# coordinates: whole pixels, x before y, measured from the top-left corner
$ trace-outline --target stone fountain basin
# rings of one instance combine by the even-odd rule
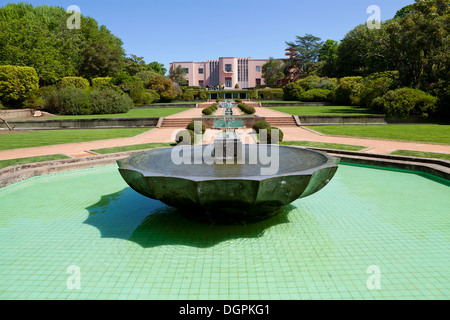
[[[279,152],[279,169],[276,174],[268,175],[261,175],[261,168],[270,166],[269,164],[263,165],[259,160],[257,164],[249,164],[250,155],[260,152],[261,145],[244,145],[243,156],[244,164],[214,164],[210,165],[202,162],[206,146],[182,146],[186,152],[191,151],[191,164],[174,165],[171,157],[173,148],[156,149],[135,155],[123,161],[118,161],[119,169],[121,175],[131,188],[145,196],[158,200],[168,205],[190,212],[195,216],[204,216],[216,213],[221,216],[229,215],[234,216],[238,212],[242,215],[256,220],[272,214],[279,208],[289,204],[296,200],[313,194],[320,190],[328,184],[337,171],[339,160],[324,153],[298,147],[267,145],[269,155],[276,151]]]

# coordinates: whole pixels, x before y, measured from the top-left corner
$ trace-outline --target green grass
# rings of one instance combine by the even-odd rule
[[[363,108],[348,106],[298,106],[296,107],[269,107],[269,109],[282,112],[293,115],[373,115],[377,113],[368,108]]]
[[[43,146],[92,141],[101,140],[132,137],[143,133],[150,130],[147,128],[133,128],[131,129],[88,129],[66,130],[33,131],[27,132],[13,132],[5,134],[0,134],[0,150],[5,150]]]
[[[446,154],[429,152],[414,151],[408,150],[398,150],[391,153],[392,155],[407,156],[413,157],[428,158],[447,160],[449,160],[450,162],[450,154]]]
[[[156,148],[167,147],[171,147],[177,144],[173,143],[146,143],[148,144],[131,145],[127,146],[115,147],[99,149],[95,150],[90,150],[92,151],[99,154],[107,154],[124,152],[131,151],[143,150]]]
[[[0,161],[0,169],[10,166],[33,163],[48,161],[54,160],[69,159],[69,157],[61,154],[57,154],[55,155],[39,156],[35,157],[23,158],[19,159],[3,160]]]
[[[154,105],[156,106],[160,105],[187,105],[187,104],[191,105],[202,103],[205,101],[178,101],[180,102],[163,103],[155,103],[150,105]]]
[[[363,149],[368,148],[363,146],[347,145],[343,144],[327,143],[318,142],[304,141],[284,141],[280,144],[282,145],[291,146],[298,146],[316,148],[331,149],[338,150],[355,151],[359,151]]]
[[[165,117],[179,113],[191,109],[189,108],[144,108],[142,109],[131,109],[128,113],[114,114],[95,115],[65,116],[56,116],[47,119],[88,119],[119,118],[135,118],[158,117]]]
[[[450,144],[450,125],[347,125],[343,126],[317,126],[311,128],[314,130],[327,135],[332,135],[356,137],[398,140],[421,142],[431,143]]]

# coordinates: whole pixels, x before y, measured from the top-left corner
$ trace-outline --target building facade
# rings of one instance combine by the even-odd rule
[[[205,62],[174,62],[170,63],[170,69],[173,70],[180,66],[184,69],[189,86],[214,87],[224,86],[225,89],[235,89],[237,84],[240,89],[248,88],[252,88],[259,85],[266,85],[262,76],[262,66],[269,60],[267,59],[236,58],[234,57],[223,57],[218,60],[209,60]]]

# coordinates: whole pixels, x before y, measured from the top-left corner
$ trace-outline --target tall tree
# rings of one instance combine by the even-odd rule
[[[339,43],[334,40],[326,40],[320,49],[319,54],[318,60],[324,63],[322,70],[322,75],[330,77],[334,77],[337,76],[337,67],[338,51]]]
[[[264,78],[267,85],[276,85],[278,81],[279,80],[283,78],[284,74],[282,70],[281,63],[283,63],[279,60],[277,60],[272,57],[270,57],[268,62],[267,62],[262,66],[262,70],[263,78]]]
[[[296,40],[292,42],[286,42],[288,49],[293,49],[296,51],[296,55],[295,59],[301,67],[304,75],[310,75],[315,69],[315,65],[318,61],[320,49],[321,49],[322,45],[321,39],[310,34],[306,34],[303,36],[296,36]]]
[[[186,78],[186,73],[185,73],[183,68],[179,65],[178,64],[177,68],[173,69],[170,70],[169,74],[169,78],[174,82],[181,86],[185,86],[188,84],[188,80]]]

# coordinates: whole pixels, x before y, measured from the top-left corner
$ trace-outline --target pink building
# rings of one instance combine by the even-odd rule
[[[170,70],[175,69],[180,65],[185,71],[189,86],[216,87],[220,85],[224,85],[226,89],[234,89],[237,83],[240,89],[254,87],[258,85],[265,85],[264,80],[262,77],[262,66],[269,60],[267,59],[236,58],[232,57],[223,57],[218,60],[209,60],[205,62],[176,62],[170,63]]]

